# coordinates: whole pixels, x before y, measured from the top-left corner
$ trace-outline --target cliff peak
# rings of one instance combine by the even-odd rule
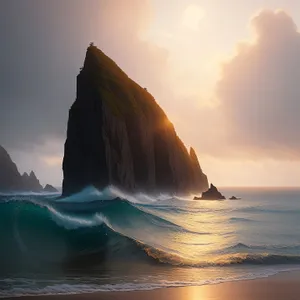
[[[35,171],[31,171],[29,175],[29,177],[31,177],[33,179],[37,180],[37,178],[34,172]]]
[[[90,184],[100,189],[110,185],[114,185],[122,189],[133,191],[182,193],[196,191],[201,192],[208,186],[206,176],[201,169],[195,151],[190,154],[176,133],[174,127],[154,98],[146,89],[141,87],[126,75],[117,64],[94,45],[90,45],[87,50],[84,65],[77,77],[77,90],[76,99],[69,112],[67,135],[63,164],[64,177],[63,186],[63,194],[68,195],[79,191]]]
[[[110,74],[122,79],[128,79],[128,77],[116,63],[110,58],[101,50],[95,46],[94,45],[90,45],[87,49],[83,67],[80,71],[91,72],[95,71],[94,72],[98,71],[99,72],[104,71],[107,75]],[[93,74],[97,76],[105,75],[104,74],[100,74]]]

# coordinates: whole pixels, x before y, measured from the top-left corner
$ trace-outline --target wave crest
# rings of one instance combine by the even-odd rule
[[[144,260],[179,266],[190,266],[194,267],[221,266],[237,264],[285,264],[300,263],[299,245],[283,246],[269,245],[248,245],[244,243],[238,243],[232,246],[215,244],[221,236],[223,240],[233,232],[232,228],[236,223],[255,222],[249,218],[231,216],[226,226],[217,222],[213,223],[210,204],[203,204],[165,195],[153,196],[142,194],[129,195],[113,187],[109,187],[101,191],[90,187],[77,194],[69,197],[57,199],[38,195],[19,195],[0,197],[0,229],[3,246],[0,250],[0,260],[9,268],[11,264],[23,265],[18,260],[28,260],[28,265],[32,264],[31,259],[59,264],[63,264],[80,260],[86,256],[93,264],[95,258],[105,260],[109,257],[112,261],[121,258],[128,260]],[[190,220],[202,214],[208,214],[208,218],[197,220],[196,226],[191,226]],[[223,214],[235,210],[218,207],[213,210]],[[216,231],[212,225],[220,224]],[[251,208],[237,208],[241,211]]]

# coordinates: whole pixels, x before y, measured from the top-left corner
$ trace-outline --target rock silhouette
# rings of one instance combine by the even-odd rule
[[[45,192],[54,193],[59,191],[51,185],[50,184],[46,184],[46,185],[43,190]]]
[[[44,189],[43,188],[36,176],[34,172],[32,170],[29,175],[25,172],[22,176],[23,188],[23,190],[35,192],[40,192]]]
[[[12,160],[10,156],[6,150],[0,145],[0,192],[23,192],[21,191],[30,192],[42,192],[43,188],[33,171],[31,171],[29,175],[26,172],[22,175],[20,174],[16,165]]]
[[[1,146],[0,147],[0,191],[3,192],[7,192],[21,189],[23,184],[22,178],[18,170],[16,165],[12,160],[7,151]]]
[[[64,179],[63,184],[63,196],[78,192],[87,186],[92,185],[100,189],[110,185],[129,191],[183,193],[190,192],[202,192],[208,188],[207,176],[201,170],[195,151],[191,148],[190,153],[177,135],[173,125],[150,93],[128,77],[116,64],[100,50],[92,44],[87,49],[84,65],[77,77],[77,97],[69,112],[69,117],[63,164]]]
[[[209,189],[205,192],[203,192],[201,197],[194,197],[194,200],[221,200],[226,199],[225,196],[223,196],[213,184],[211,184]]]

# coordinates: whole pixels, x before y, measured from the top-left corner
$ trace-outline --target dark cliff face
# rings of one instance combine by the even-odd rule
[[[150,93],[130,79],[115,63],[96,47],[90,46],[87,51],[84,66],[77,78],[77,97],[69,112],[67,136],[63,165],[64,178],[63,185],[63,194],[68,195],[79,191],[90,184],[100,189],[112,185],[130,191],[185,193],[186,192],[201,192],[208,187],[207,180],[201,169],[195,151],[190,155],[182,142],[177,135],[172,124]]]
[[[6,150],[0,145],[0,192],[12,192],[16,191],[39,192],[43,191],[43,188],[40,183],[33,171],[31,171],[29,175],[26,172],[21,176],[16,165],[12,160],[10,156]]]
[[[190,157],[192,162],[194,175],[195,179],[195,185],[196,187],[195,192],[201,191],[205,191],[207,190],[209,186],[207,177],[203,172],[197,157],[195,150],[191,147],[190,150]]]
[[[1,146],[0,147],[0,191],[4,192],[9,191],[19,190],[22,185],[22,179],[19,173],[16,165],[11,159],[11,158],[5,149]]]

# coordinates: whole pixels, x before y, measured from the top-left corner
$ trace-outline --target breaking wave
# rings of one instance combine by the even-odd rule
[[[77,194],[63,198],[56,194],[35,194],[25,193],[0,195],[0,297],[49,294],[63,294],[86,293],[100,291],[149,290],[163,287],[199,285],[269,276],[282,271],[300,269],[300,246],[298,242],[298,233],[294,230],[299,224],[299,191],[281,194],[259,194],[251,196],[251,200],[234,201],[192,201],[193,196],[183,198],[166,195],[127,194],[113,187],[107,188],[101,191],[90,187]]]
[[[188,201],[166,195],[155,197],[143,194],[128,195],[115,188],[111,187],[101,191],[90,187],[75,195],[65,198],[43,197],[36,195],[1,196],[0,210],[2,245],[0,252],[2,263],[6,269],[22,267],[26,266],[31,267],[36,264],[49,264],[53,266],[75,264],[83,260],[92,263],[122,259],[131,260],[146,260],[150,263],[160,263],[181,266],[204,267],[208,266],[240,264],[292,264],[300,262],[299,245],[285,246],[256,246],[240,243],[230,246],[220,244],[217,251],[211,248],[211,243],[206,243],[202,241],[213,240],[217,233],[201,229],[201,220],[197,228],[184,220],[184,214],[192,215],[207,212],[208,208],[199,208]],[[227,222],[252,222],[247,218],[231,217]],[[226,236],[232,233],[224,231],[217,234]]]

